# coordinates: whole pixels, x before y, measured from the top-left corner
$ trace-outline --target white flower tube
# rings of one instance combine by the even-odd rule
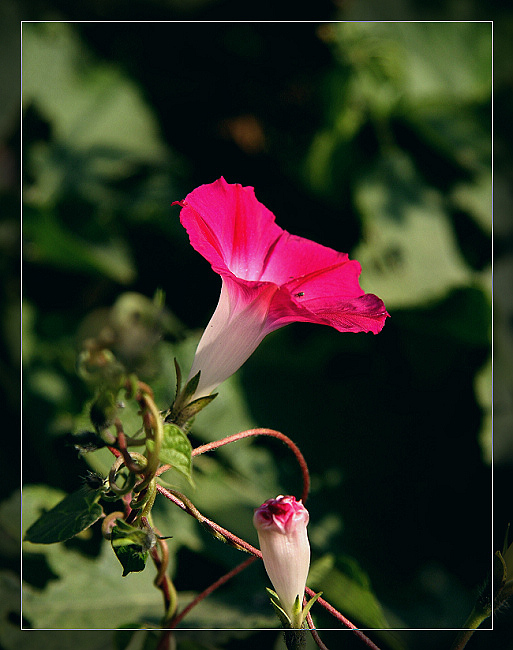
[[[310,562],[310,547],[307,534],[307,526],[309,519],[309,513],[300,501],[296,501],[295,497],[279,495],[276,499],[269,499],[255,511],[254,522],[257,531],[265,568],[283,607],[293,626],[297,626],[293,612],[297,596],[302,603]]]

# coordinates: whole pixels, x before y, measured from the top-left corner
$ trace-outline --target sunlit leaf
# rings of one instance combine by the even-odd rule
[[[458,247],[455,236],[439,195],[433,190],[423,185],[413,168],[411,161],[402,154],[397,153],[379,162],[367,176],[361,180],[356,190],[356,200],[364,222],[364,240],[353,252],[353,256],[361,263],[364,270],[361,277],[362,285],[365,289],[380,296],[390,309],[425,304],[441,298],[455,287],[468,286],[473,276]]]
[[[186,434],[178,427],[172,424],[164,424],[164,436],[159,456],[159,458],[162,463],[171,465],[173,469],[177,470],[189,480],[192,481],[192,465],[191,452],[192,450],[190,442]],[[146,444],[150,452],[154,450],[154,440],[148,439]]]
[[[112,632],[105,630],[98,631],[74,630],[62,630],[57,633],[44,630],[34,630],[28,631],[20,628],[19,620],[21,619],[20,604],[20,590],[19,579],[14,573],[3,571],[0,574],[0,614],[2,618],[2,624],[0,628],[0,643],[3,650],[39,650],[43,647],[47,650],[68,650],[72,648],[76,650],[111,650],[112,644]]]
[[[425,102],[434,98],[443,97],[445,102],[453,100],[459,103],[463,101],[478,101],[489,97],[491,92],[492,38],[492,27],[491,23],[459,22],[432,23],[426,22],[392,22],[381,25],[379,30],[385,39],[390,38],[401,44],[401,56],[405,74],[403,89],[410,101]]]
[[[485,233],[490,234],[492,229],[492,180],[491,175],[488,171],[483,173],[472,183],[460,183],[454,189],[451,196],[452,201],[456,207],[467,212],[479,225]]]
[[[70,494],[50,510],[42,514],[40,518],[29,527],[25,534],[24,539],[33,543],[50,544],[67,540],[86,529],[98,520],[104,512],[98,501],[103,489],[94,490],[84,485],[78,490]]]
[[[129,157],[150,162],[163,161],[165,150],[159,138],[157,123],[145,102],[137,86],[112,65],[97,62],[81,43],[72,25],[65,23],[41,23],[37,24],[25,24],[23,32],[24,66],[23,101],[24,107],[35,101],[44,116],[54,124],[56,141],[65,142],[70,147],[97,153],[97,158],[94,162],[99,168],[104,152],[103,173],[124,165],[129,161],[115,160],[110,164],[108,158],[109,152],[122,152]]]
[[[158,623],[162,613],[162,595],[153,585],[154,573],[147,571],[129,574],[122,582],[119,563],[110,546],[106,541],[98,558],[89,558],[67,549],[63,545],[48,547],[52,552],[47,553],[47,558],[54,571],[61,576],[59,580],[51,581],[42,592],[26,587],[23,599],[25,616],[34,627],[73,629],[112,629],[127,621],[127,611],[132,620],[149,620]]]
[[[82,239],[63,226],[52,212],[44,210],[36,212],[27,211],[24,226],[25,235],[30,243],[26,253],[26,258],[31,261],[49,263],[61,269],[78,270],[100,274],[122,283],[127,283],[134,278],[136,273],[127,247],[120,239],[112,239],[104,243],[93,243]]]

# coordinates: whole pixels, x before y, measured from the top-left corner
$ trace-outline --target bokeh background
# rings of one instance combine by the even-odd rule
[[[116,331],[119,356],[155,388],[161,409],[169,406],[174,391],[173,355],[187,368],[199,336],[217,303],[219,278],[190,246],[172,204],[197,186],[220,177],[252,187],[283,228],[345,252],[362,262],[362,288],[383,298],[391,316],[379,336],[342,334],[328,328],[297,324],[271,334],[194,425],[195,444],[258,425],[281,430],[295,440],[308,460],[313,481],[309,503],[313,561],[310,584],[362,628],[439,629],[461,627],[483,583],[512,516],[510,476],[513,464],[511,356],[513,305],[507,289],[513,266],[510,174],[511,14],[496,4],[494,79],[494,348],[494,514],[492,530],[491,357],[492,319],[492,25],[488,22],[398,22],[402,20],[488,20],[476,3],[466,2],[464,17],[439,4],[429,16],[413,1],[382,15],[349,3],[320,3],[326,22],[286,23],[226,22],[234,3],[169,1],[134,2],[129,10],[113,3],[54,2],[2,4],[5,99],[1,117],[3,304],[2,383],[6,400],[6,437],[15,439],[20,400],[13,382],[19,361],[17,234],[19,107],[16,73],[19,20],[43,20],[23,25],[23,467],[25,524],[79,485],[88,467],[107,471],[108,456],[78,457],[69,435],[84,426],[83,410],[90,395],[74,370],[82,339],[107,323]],[[152,587],[153,569],[121,579],[121,567],[94,525],[89,535],[60,546],[25,548],[23,626],[40,629],[86,629],[159,625],[161,595]],[[300,493],[300,475],[286,450],[270,442],[233,445],[198,462],[196,488],[184,488],[203,513],[256,544],[251,522],[253,508],[277,493]],[[255,564],[191,613],[177,639],[182,648],[282,647],[279,632],[243,632],[239,628],[274,627],[263,568]],[[173,573],[182,604],[245,557],[214,540],[166,502],[158,503],[156,517],[173,553]],[[18,569],[18,463],[14,460],[1,506],[3,585],[11,597],[4,600],[2,648],[40,643],[42,633],[20,633],[15,574]],[[151,633],[63,633],[50,635],[49,643],[121,648],[155,644]],[[382,648],[449,648],[454,632],[371,632]],[[511,611],[495,616],[494,631],[475,634],[468,648],[510,648]],[[362,647],[349,633],[324,633],[328,647]],[[160,289],[166,294],[166,313],[153,315],[150,299]],[[314,607],[318,627],[336,627],[335,621]],[[206,633],[207,627],[239,629]]]

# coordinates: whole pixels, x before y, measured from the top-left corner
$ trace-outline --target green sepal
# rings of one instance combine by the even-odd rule
[[[111,544],[114,551],[123,568],[123,577],[132,572],[139,572],[144,570],[149,551],[156,542],[156,534],[150,529],[141,529],[133,526],[120,519],[116,519],[116,525],[112,528],[111,535]]]
[[[493,571],[494,593],[497,593],[502,587],[505,583],[507,575],[507,567],[505,562],[503,556],[500,551],[496,551],[494,555],[493,566]]]
[[[302,601],[298,595],[297,595],[292,608],[292,627],[298,629],[302,627],[303,618],[302,611]]]
[[[266,591],[267,591],[270,597],[270,601],[281,623],[284,628],[292,628],[292,623],[288,615],[283,608],[280,600],[277,594],[271,589],[266,587]]]
[[[164,433],[159,455],[159,459],[162,463],[171,465],[173,469],[179,471],[192,484],[192,447],[189,438],[179,427],[174,424],[167,423],[163,425]],[[154,449],[155,443],[153,439],[147,439],[146,444],[149,452],[152,453]]]
[[[195,400],[193,398],[200,382],[201,371],[189,380],[181,391],[181,372],[178,364],[175,358],[176,382],[176,388],[177,392],[175,400],[172,406],[166,414],[165,421],[169,423],[173,423],[179,426],[187,429],[190,422],[195,416],[217,396],[217,394],[201,397]]]
[[[66,541],[88,528],[102,516],[103,510],[98,501],[104,491],[104,486],[92,490],[88,485],[83,485],[80,489],[68,495],[50,510],[43,513],[40,518],[33,523],[25,533],[24,540],[41,544],[48,544]]]
[[[192,401],[180,411],[175,422],[179,425],[183,425],[187,422],[193,418],[204,408],[211,403],[214,398],[217,397],[217,393],[202,397]]]
[[[301,622],[303,625],[306,618],[306,617],[312,606],[322,594],[324,592],[320,591],[313,596],[312,597],[306,604],[302,610],[302,617]]]
[[[188,400],[193,397],[193,396],[196,391],[200,381],[201,371],[199,371],[196,375],[189,380],[185,386],[183,391],[180,395],[180,399],[181,403],[187,404]]]
[[[175,370],[176,378],[176,394],[175,398],[177,399],[181,391],[182,377],[181,369],[175,356],[174,361]]]

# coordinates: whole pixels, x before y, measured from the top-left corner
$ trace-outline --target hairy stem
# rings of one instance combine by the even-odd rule
[[[467,619],[463,627],[468,629],[461,630],[458,634],[451,647],[451,650],[462,650],[466,645],[475,631],[485,619],[489,617],[491,612],[478,607],[475,607]]]
[[[220,440],[204,444],[192,450],[192,457],[214,450],[229,443],[249,437],[260,436],[267,436],[277,438],[286,444],[294,454],[297,460],[301,470],[303,481],[302,502],[306,502],[310,487],[310,478],[306,460],[297,446],[291,439],[281,432],[270,429],[262,428],[257,428],[228,436]],[[170,465],[162,465],[157,472],[157,476],[170,468]]]
[[[328,650],[327,646],[324,644],[315,628],[312,617],[310,612],[308,612],[306,619],[313,639],[319,648],[321,650]]]
[[[316,602],[320,604],[323,607],[331,614],[347,627],[353,631],[368,647],[374,650],[379,650],[378,646],[377,646],[350,621],[345,617],[329,603],[321,597],[319,597]],[[315,596],[315,592],[307,586],[305,590],[310,596]]]
[[[157,483],[157,490],[176,505],[189,514],[197,519],[201,523],[217,533],[229,543],[261,559],[262,555],[261,551],[204,516],[193,506],[190,501],[175,491],[167,489]],[[319,597],[316,601],[344,625],[353,631],[367,646],[373,650],[379,650],[379,647],[374,644],[368,637],[337,610],[325,600]],[[316,595],[313,590],[306,588],[306,592],[311,596]]]

